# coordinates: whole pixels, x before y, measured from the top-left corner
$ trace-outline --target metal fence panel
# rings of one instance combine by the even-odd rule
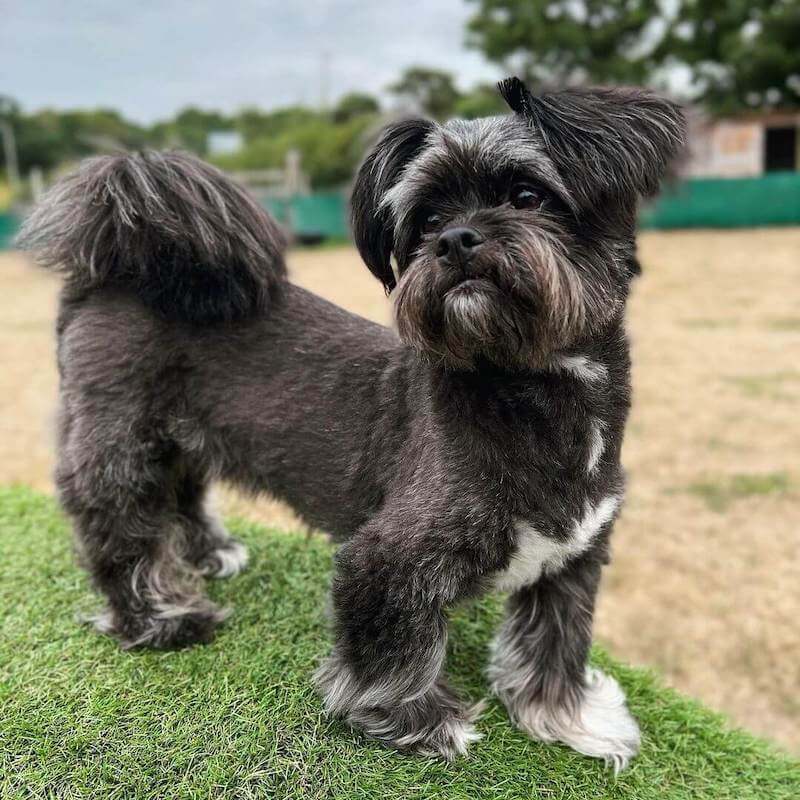
[[[652,205],[643,209],[640,220],[642,228],[669,229],[700,227],[725,228],[777,225],[800,225],[800,172],[769,174],[755,178],[727,179],[691,179],[666,192]],[[316,236],[326,239],[345,239],[349,236],[346,195],[338,190],[284,198],[262,197],[264,207],[298,236]],[[19,223],[18,215],[3,212],[0,216],[0,249],[10,248]]]
[[[12,246],[12,241],[19,227],[19,220],[15,215],[3,213],[0,216],[0,250],[7,249]]]
[[[654,205],[644,210],[640,219],[642,227],[663,229],[700,227],[723,228],[800,224],[800,172],[766,174],[756,178],[726,179],[691,179],[664,193]]]

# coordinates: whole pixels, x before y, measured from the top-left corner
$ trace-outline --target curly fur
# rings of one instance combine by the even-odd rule
[[[586,671],[595,597],[625,482],[619,456],[630,398],[630,365],[623,311],[635,269],[634,212],[639,196],[653,191],[683,135],[680,109],[647,93],[604,90],[533,96],[517,81],[502,87],[516,114],[448,125],[413,119],[387,127],[358,173],[352,199],[354,236],[365,263],[394,296],[399,334],[346,312],[284,280],[283,239],[274,222],[229,179],[188,156],[151,154],[94,159],[53,189],[26,224],[23,239],[49,265],[67,273],[57,328],[61,385],[57,483],[63,506],[72,518],[86,566],[108,605],[96,622],[125,646],[173,647],[209,640],[224,615],[202,593],[202,576],[234,574],[247,557],[205,505],[206,488],[216,478],[284,499],[308,522],[340,540],[331,590],[334,648],[314,677],[326,708],[369,736],[404,750],[453,759],[475,739],[477,708],[449,689],[444,671],[448,610],[457,602],[500,588],[511,591],[508,617],[497,637],[490,666],[491,684],[517,724],[537,739],[560,741],[621,768],[638,749],[638,730],[613,679]],[[517,203],[520,181],[536,201]]]
[[[109,284],[130,288],[151,308],[166,317],[200,323],[243,319],[266,311],[286,278],[283,260],[284,236],[275,222],[247,193],[218,170],[185,153],[147,151],[139,154],[97,157],[85,161],[77,172],[52,186],[25,222],[17,239],[19,246],[35,251],[39,264],[65,272],[69,289],[78,295]]]

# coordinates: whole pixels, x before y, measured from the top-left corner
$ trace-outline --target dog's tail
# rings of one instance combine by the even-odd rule
[[[114,286],[135,292],[144,303],[165,317],[199,323],[237,320],[264,313],[285,283],[284,251],[286,243],[280,227],[245,190],[218,170],[185,153],[149,151],[135,154],[96,157],[85,161],[76,172],[53,185],[25,222],[16,242],[34,252],[40,264],[64,272],[70,288],[80,293],[104,286]]]

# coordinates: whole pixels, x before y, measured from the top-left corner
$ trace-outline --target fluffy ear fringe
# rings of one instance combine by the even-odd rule
[[[527,116],[531,114],[531,110],[528,100],[530,93],[524,83],[517,77],[510,77],[498,82],[498,88],[501,95],[511,110],[518,114]]]
[[[686,121],[680,106],[647,90],[628,88],[576,88],[534,96],[520,79],[513,77],[500,82],[499,90],[511,109],[528,120],[540,133],[556,165],[572,192],[585,207],[596,207],[600,199],[613,198],[634,199],[639,196],[651,196],[656,193],[668,167],[685,149]]]
[[[376,144],[359,169],[355,180],[351,197],[351,226],[356,246],[369,269],[383,284],[388,294],[397,284],[390,261],[394,238],[394,226],[389,209],[381,206],[381,200],[386,193],[397,181],[405,167],[423,147],[427,136],[434,126],[431,121],[423,119],[408,119],[393,124],[384,129]]]

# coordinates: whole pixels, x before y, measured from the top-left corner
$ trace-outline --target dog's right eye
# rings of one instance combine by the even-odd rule
[[[435,213],[431,213],[425,216],[421,227],[424,233],[429,233],[437,229],[441,223],[441,216]]]
[[[510,192],[509,199],[512,206],[516,209],[522,209],[537,208],[541,206],[544,201],[544,193],[540,188],[528,183],[520,183],[513,186]]]

